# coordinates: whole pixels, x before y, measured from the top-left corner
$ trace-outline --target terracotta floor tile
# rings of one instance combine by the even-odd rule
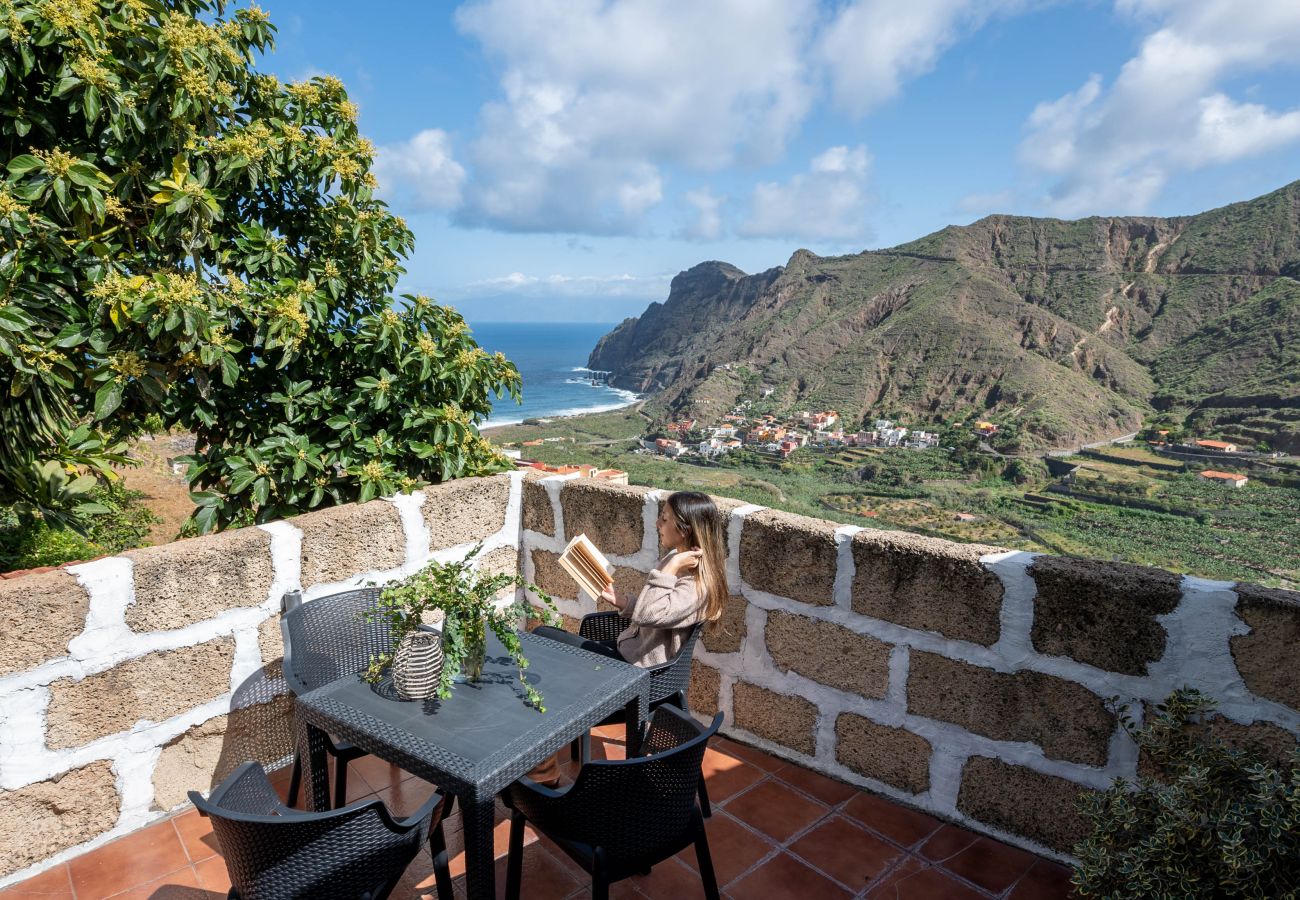
[[[848,800],[859,792],[856,788],[794,764],[786,764],[774,773],[775,777],[831,806],[836,806]]]
[[[377,796],[383,801],[393,815],[400,818],[415,814],[437,790],[435,786],[419,778],[411,778],[388,785],[377,792]]]
[[[711,804],[719,804],[745,788],[765,777],[764,771],[743,761],[736,757],[717,751],[710,747],[706,750],[702,765],[702,770]]]
[[[909,847],[932,834],[942,826],[942,822],[924,813],[902,806],[882,797],[865,792],[859,792],[843,809],[844,813],[899,844]]]
[[[201,887],[208,891],[216,893],[223,897],[227,894],[231,886],[227,867],[223,858],[218,856],[194,864],[193,867],[198,877]]]
[[[353,761],[350,765],[349,776],[360,775],[373,790],[378,791],[391,784],[400,782],[414,776],[410,773],[373,755],[367,755]]]
[[[1077,896],[1070,882],[1071,870],[1065,866],[1045,859],[1038,859],[1009,895],[1009,900],[1063,900]]]
[[[718,884],[724,887],[777,848],[775,844],[721,810],[705,822],[710,854]],[[698,869],[696,853],[693,845],[678,853],[677,858],[694,870]]]
[[[727,801],[725,808],[727,812],[766,835],[782,843],[797,833],[826,815],[830,811],[826,805],[808,798],[778,781],[769,780],[761,782],[749,790]]]
[[[157,879],[188,866],[189,859],[178,835],[170,821],[162,821],[144,828],[71,860],[69,864],[74,890],[78,898],[101,898]]]
[[[592,760],[621,760],[626,759],[626,747],[621,737],[616,740],[608,739],[593,735],[591,740],[590,751]]]
[[[18,898],[41,898],[41,900],[73,900],[72,885],[69,870],[67,864],[60,864],[48,870],[0,891],[0,896],[8,900],[18,900]]]
[[[1038,860],[1033,854],[981,836],[965,849],[942,863],[943,868],[995,894],[1000,894],[1021,879]]]
[[[685,865],[675,858],[670,858],[653,867],[649,876],[635,876],[625,880],[641,894],[651,900],[691,900],[704,896],[700,875],[696,870]]]
[[[427,896],[436,898],[436,880],[434,875],[430,853],[426,844],[404,872],[401,882],[391,895],[395,898],[413,898]],[[459,871],[463,872],[463,864]]]
[[[895,896],[894,885],[899,881],[926,868],[925,864],[917,857],[907,854],[902,857],[893,867],[876,880],[864,896],[873,900],[877,898],[890,898]]]
[[[773,772],[785,765],[786,761],[778,758],[762,750],[744,745],[724,737],[719,737],[711,740],[711,747],[720,751],[736,757],[756,766],[766,772]]]
[[[568,867],[562,864],[537,842],[525,847],[522,867],[521,896],[534,900],[562,900],[579,889],[583,883],[572,874]],[[496,862],[496,897],[505,898],[507,857],[503,853]]]
[[[820,870],[856,892],[863,889],[891,866],[904,852],[892,844],[866,831],[858,825],[841,816],[834,816],[821,824],[792,844],[789,850]]]
[[[120,893],[111,895],[111,900],[218,900],[219,895],[204,890],[193,868],[187,867],[163,877]],[[78,897],[85,896],[79,890]]]
[[[988,895],[962,884],[941,869],[931,867],[905,873],[900,872],[899,877],[882,886],[873,889],[866,896],[872,900],[883,898],[890,900],[987,900]]]
[[[729,887],[727,892],[735,897],[750,900],[786,900],[793,898],[807,898],[811,900],[831,900],[853,896],[825,876],[786,853],[781,853]]]
[[[979,836],[965,829],[949,824],[944,824],[940,829],[928,838],[918,851],[923,858],[932,862],[940,862],[954,857],[971,846],[978,840]]]
[[[218,842],[213,832],[210,819],[199,814],[197,810],[190,810],[171,818],[171,822],[178,835],[190,861],[196,862],[209,858],[219,852]]]

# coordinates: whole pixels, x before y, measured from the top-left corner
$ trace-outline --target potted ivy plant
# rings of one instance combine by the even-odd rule
[[[518,574],[502,573],[491,574],[472,566],[483,546],[480,542],[463,559],[446,562],[433,561],[415,573],[385,587],[375,609],[366,615],[385,620],[390,626],[394,649],[372,658],[365,678],[377,684],[403,648],[415,640],[427,615],[439,610],[443,615],[441,638],[442,662],[435,695],[443,699],[450,698],[453,684],[459,677],[472,682],[481,678],[489,629],[496,635],[517,666],[528,703],[541,711],[545,711],[540,693],[523,678],[528,665],[516,628],[525,615],[551,625],[559,621],[553,598]],[[502,589],[521,586],[539,598],[544,606],[536,607],[521,599],[502,605],[498,598]]]

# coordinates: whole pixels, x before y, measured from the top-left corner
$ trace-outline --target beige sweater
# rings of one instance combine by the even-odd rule
[[[656,569],[652,570],[645,586],[637,597],[622,612],[633,623],[617,637],[618,650],[624,659],[638,666],[649,667],[665,662],[676,657],[691,629],[700,620],[703,608],[703,598],[699,595],[694,575],[673,576]]]

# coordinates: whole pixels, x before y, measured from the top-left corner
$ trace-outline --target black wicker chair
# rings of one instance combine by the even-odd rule
[[[691,629],[676,658],[645,670],[652,676],[648,704],[651,711],[666,703],[688,712],[688,694],[694,650],[703,626],[698,624]],[[616,611],[592,613],[583,618],[579,627],[579,636],[594,641],[613,641],[631,622]],[[571,758],[585,762],[591,759],[589,732],[573,742],[570,749]],[[699,793],[703,814],[706,818],[711,816],[711,809],[704,783],[701,779]],[[626,724],[625,713],[620,710],[601,722],[599,725]]]
[[[296,697],[345,676],[365,671],[372,657],[392,651],[391,629],[384,619],[369,619],[365,614],[374,609],[381,593],[378,587],[341,592],[302,604],[296,591],[286,594],[282,606],[281,629],[284,647],[283,672],[287,685]],[[335,760],[335,808],[345,804],[348,763],[369,754],[349,743],[327,737],[326,750]],[[290,807],[296,804],[301,783],[302,759],[296,753],[287,800]]]
[[[433,860],[439,900],[452,900],[453,893],[442,823],[453,801],[436,792],[418,812],[405,819],[395,819],[380,799],[360,802],[338,810],[316,813],[301,812],[282,805],[259,763],[254,762],[241,765],[205,799],[195,791],[188,796],[202,815],[209,817],[233,885],[227,897],[245,900],[293,900],[305,897],[327,897],[342,900],[380,900],[389,896],[427,838]]]
[[[686,713],[666,705],[657,709],[644,735],[642,749],[646,755],[618,761],[590,761],[581,768],[574,784],[563,791],[555,791],[524,778],[512,785],[501,797],[512,811],[506,891],[507,900],[519,900],[525,821],[547,836],[592,875],[592,900],[607,900],[610,884],[647,870],[694,843],[706,898],[717,900],[719,894],[700,808],[696,802],[696,789],[701,780],[701,766],[708,739],[716,733],[723,719],[720,713],[706,729]]]

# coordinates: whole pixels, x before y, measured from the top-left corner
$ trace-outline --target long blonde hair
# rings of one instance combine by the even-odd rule
[[[688,546],[702,551],[696,578],[697,587],[703,594],[703,621],[715,622],[722,616],[729,594],[726,572],[726,531],[723,517],[710,497],[703,493],[691,491],[678,491],[668,496],[667,503],[675,518],[677,526],[686,536]]]

